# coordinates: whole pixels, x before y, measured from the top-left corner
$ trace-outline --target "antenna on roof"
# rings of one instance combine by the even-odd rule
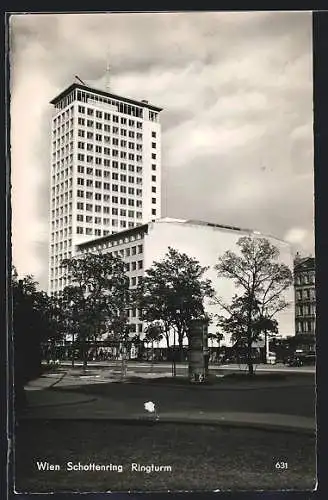
[[[77,79],[82,85],[87,86],[85,83],[86,82],[84,82],[76,75],[75,74],[75,79]]]
[[[109,50],[107,54],[106,71],[105,85],[105,89],[108,93],[110,90],[110,67],[109,58],[110,60],[109,54]]]

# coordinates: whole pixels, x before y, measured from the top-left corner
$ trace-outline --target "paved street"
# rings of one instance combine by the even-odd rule
[[[158,362],[153,364],[150,362],[139,362],[131,360],[128,363],[128,370],[140,373],[146,372],[165,373],[171,373],[172,367],[172,362]],[[278,363],[273,365],[268,365],[264,364],[254,365],[256,372],[272,372],[276,373],[280,372],[287,373],[315,373],[315,366],[290,367],[281,363]],[[211,364],[209,368],[212,371],[218,372],[223,371],[238,371],[247,369],[246,365],[230,364],[221,365]],[[102,368],[115,368],[120,369],[121,361],[117,360],[118,361],[88,361],[88,368]],[[188,363],[177,363],[176,366],[177,372],[182,375],[188,372]],[[71,367],[71,361],[63,361],[60,363],[62,367]],[[81,367],[82,363],[78,361],[74,363],[76,367]]]

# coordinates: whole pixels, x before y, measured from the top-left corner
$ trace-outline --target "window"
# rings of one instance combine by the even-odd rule
[[[155,171],[156,171],[156,165],[154,164],[152,164],[152,170]]]
[[[136,270],[136,262],[135,261],[131,263],[131,270],[134,271]]]
[[[134,211],[133,210],[129,210],[128,212],[128,216],[130,217],[134,217]]]
[[[113,115],[113,121],[114,123],[118,123],[119,121],[119,119],[117,115]]]
[[[83,228],[79,226],[77,226],[77,234],[83,234]]]
[[[143,261],[141,260],[139,261],[138,262],[138,269],[142,269],[143,267]]]
[[[138,252],[139,254],[143,252],[143,245],[141,244],[142,245],[138,245]]]
[[[86,228],[86,233],[87,235],[91,235],[92,233],[92,229],[90,228]]]
[[[84,191],[82,190],[77,190],[77,197],[79,197],[83,198],[84,196]]]
[[[84,206],[84,203],[80,202],[78,202],[77,205],[77,209],[79,210],[83,210]]]
[[[136,255],[136,246],[133,246],[131,250],[132,250],[132,255]]]
[[[102,130],[102,124],[100,122],[96,122],[96,129],[98,130]]]
[[[80,165],[78,165],[77,169],[78,173],[84,173],[84,167]]]
[[[87,113],[89,116],[93,116],[94,112],[93,109],[89,108],[87,109]]]
[[[152,203],[155,204],[156,202],[156,198],[152,198]]]
[[[99,193],[95,193],[95,199],[98,201],[102,200],[101,199],[101,194]]]
[[[156,143],[154,142],[152,142],[152,148],[156,148]]]
[[[102,175],[102,171],[100,169],[96,169],[95,171],[95,175],[99,177],[103,176]]]
[[[156,193],[156,188],[154,185],[152,188],[152,193]]]
[[[86,216],[86,222],[88,223],[92,223],[92,216]]]
[[[120,203],[126,205],[126,198],[121,197],[120,199]]]
[[[103,186],[104,188],[104,190],[110,190],[110,184],[105,182]]]
[[[125,253],[126,257],[129,257],[130,255],[130,248],[126,248]]]
[[[128,205],[130,206],[134,206],[134,200],[133,199],[129,199],[128,201]]]
[[[78,119],[78,124],[81,125],[85,125],[85,119],[80,117]]]
[[[87,171],[85,172],[89,175],[92,175],[93,171],[93,170],[91,167],[87,167]]]
[[[79,129],[78,132],[78,136],[81,137],[85,137],[85,133],[84,130]]]
[[[99,205],[95,205],[95,212],[101,212],[101,206]]]
[[[84,154],[80,154],[79,152],[78,157],[78,161],[84,161],[85,155]]]
[[[101,119],[102,117],[102,112],[100,111],[96,111],[96,117]]]
[[[77,180],[77,184],[80,185],[84,185],[84,179],[83,178],[79,178],[78,176]]]
[[[152,215],[156,215],[156,209],[152,209]]]
[[[156,182],[156,175],[152,175],[152,182]]]
[[[93,127],[94,123],[92,120],[87,120],[87,126],[89,127]]]
[[[96,137],[96,141],[101,141],[102,139],[102,135],[100,134],[96,134],[95,139]]]
[[[94,136],[93,132],[89,132],[88,130],[87,135],[87,139],[93,139],[93,134]]]
[[[102,185],[101,181],[95,181],[95,188],[99,188],[98,189],[102,187]]]
[[[152,131],[152,137],[155,138],[156,138],[156,132],[154,131]]]
[[[152,159],[154,159],[155,161],[156,157],[156,153],[152,153]]]

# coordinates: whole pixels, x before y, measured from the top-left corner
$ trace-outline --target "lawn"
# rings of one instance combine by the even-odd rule
[[[255,430],[221,428],[208,426],[162,424],[144,425],[119,424],[108,421],[68,421],[22,421],[18,427],[16,439],[16,491],[35,492],[64,491],[122,491],[213,490],[217,489],[248,490],[313,489],[315,482],[315,438],[311,436]],[[107,464],[122,465],[124,472],[102,471],[66,471],[66,465],[69,461],[75,463],[103,465]],[[172,469],[158,472],[140,472],[131,470],[131,463],[162,466]],[[36,462],[41,460],[62,466],[60,471],[37,471]],[[287,470],[276,469],[276,461],[289,463]]]

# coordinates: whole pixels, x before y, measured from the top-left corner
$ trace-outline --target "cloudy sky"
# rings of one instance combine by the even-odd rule
[[[10,22],[11,59],[12,179],[12,229],[13,263],[17,266],[19,274],[33,273],[44,289],[47,282],[49,182],[51,98],[72,83],[76,74],[93,87],[104,88],[106,81],[106,65],[109,57],[111,66],[111,92],[149,101],[162,107],[163,215],[204,220],[254,229],[291,241],[294,249],[306,254],[314,254],[313,205],[312,48],[311,13],[269,12],[221,13],[87,14],[14,15]]]

